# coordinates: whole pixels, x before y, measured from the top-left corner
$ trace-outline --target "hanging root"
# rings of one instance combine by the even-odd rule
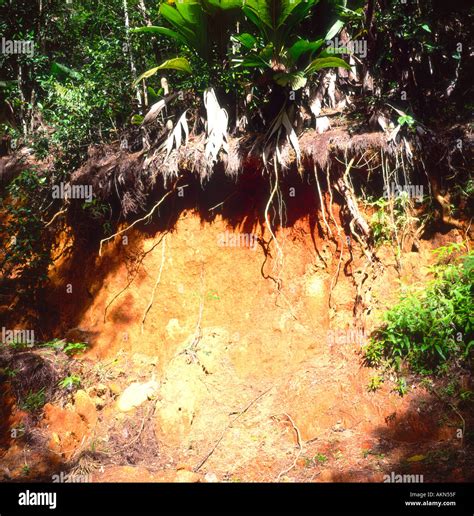
[[[141,333],[144,334],[144,326],[147,315],[153,304],[154,299],[157,286],[160,282],[163,268],[165,260],[165,254],[166,234],[163,239],[162,246],[162,258],[160,267],[158,275],[152,291],[151,299],[145,311],[142,319],[141,328]]]
[[[360,212],[357,205],[357,201],[354,193],[347,180],[347,176],[349,173],[354,161],[353,157],[347,166],[343,176],[338,179],[335,184],[338,191],[343,197],[345,199],[347,207],[352,217],[354,223],[361,234],[362,238],[367,239],[370,237],[370,228]]]
[[[339,232],[338,231],[340,239],[339,259],[337,268],[336,272],[331,280],[331,282],[328,301],[328,305],[330,309],[332,308],[331,303],[333,290],[336,286],[340,271],[342,261],[344,252],[344,240],[341,236]]]
[[[130,278],[125,287],[116,294],[109,302],[106,306],[104,310],[104,316],[103,321],[105,324],[108,310],[115,300],[128,289],[135,279],[138,274],[141,265],[146,255],[153,251],[155,247],[161,243],[166,233],[165,233],[159,241],[154,244],[150,249],[142,253],[133,273],[132,277]]]
[[[43,227],[47,227],[49,226],[54,222],[56,218],[63,214],[67,212],[67,208],[63,208],[54,215],[49,222],[45,223],[45,226]]]
[[[269,215],[269,209],[273,201],[273,199],[277,191],[278,187],[279,180],[278,171],[278,167],[275,159],[274,158],[275,182],[270,197],[265,208],[265,221],[270,234],[272,239],[275,243],[277,250],[277,264],[282,262],[283,257],[283,253],[275,234],[272,229],[270,220]]]
[[[351,233],[360,245],[364,253],[370,262],[373,262],[375,256],[370,244],[371,232],[367,222],[362,215],[359,210],[356,197],[353,190],[350,185],[347,178],[354,161],[353,157],[348,164],[342,177],[338,178],[335,184],[337,190],[344,199],[346,203],[346,206],[351,216],[351,220],[349,224]]]
[[[293,318],[297,321],[297,317],[294,309],[291,303],[281,289],[281,279],[280,274],[283,267],[283,259],[284,257],[282,249],[274,232],[273,232],[269,215],[269,210],[272,204],[274,198],[278,190],[279,183],[278,166],[276,161],[274,158],[275,182],[268,201],[264,213],[266,225],[271,236],[270,241],[264,246],[265,260],[262,266],[261,270],[263,278],[270,278],[275,282],[278,291],[278,295],[281,295],[288,307]],[[276,261],[274,265],[274,269],[279,266],[278,276],[275,278],[269,275],[265,276],[263,270],[269,254],[269,246],[272,240],[274,241],[277,249],[277,254]],[[280,208],[279,212],[281,218],[282,216],[282,203],[279,203]]]
[[[327,229],[327,233],[332,236],[333,236],[332,231],[327,221],[325,213],[325,209],[322,196],[321,189],[318,177],[316,164],[313,165],[314,169],[314,174],[316,182],[321,208],[322,217],[324,222]]]
[[[99,252],[99,256],[102,256],[102,247],[104,243],[115,238],[117,236],[129,230],[133,227],[140,222],[144,221],[151,217],[157,208],[163,203],[166,198],[172,194],[176,190],[178,183],[182,176],[180,176],[176,181],[171,190],[168,191],[153,207],[145,216],[138,219],[128,226],[110,236],[105,238],[100,241]],[[180,188],[186,187],[188,185],[184,185]]]

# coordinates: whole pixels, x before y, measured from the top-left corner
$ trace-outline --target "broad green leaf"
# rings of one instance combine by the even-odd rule
[[[147,86],[148,99],[152,102],[150,103],[154,103],[159,100],[160,96],[163,92],[162,88],[156,92],[151,86]]]
[[[303,39],[299,39],[290,47],[288,51],[294,63],[296,63],[300,57],[304,54],[308,52],[314,53],[316,51],[324,44],[324,40],[320,39],[312,42]]]
[[[262,67],[267,68],[271,67],[269,63],[256,54],[246,56],[241,59],[237,59],[233,60],[234,65],[237,69],[239,67],[252,68],[260,68]]]
[[[253,23],[262,31],[264,25],[271,29],[275,27],[274,21],[272,18],[269,8],[269,3],[265,0],[246,0],[243,7],[243,12],[250,20]]]
[[[293,13],[294,17],[298,18],[305,15],[319,0],[280,0],[280,12],[278,18],[277,27],[281,27],[288,19]],[[292,25],[298,20],[289,20]]]
[[[326,41],[330,40],[335,36],[337,35],[344,25],[344,22],[341,20],[337,20],[329,30],[326,35],[325,38]]]
[[[257,42],[256,38],[251,34],[247,33],[243,33],[235,36],[235,39],[241,43],[245,48],[250,49],[256,46]]]
[[[311,62],[308,66],[305,71],[307,73],[313,73],[320,70],[324,68],[334,68],[341,67],[347,69],[351,69],[350,65],[343,60],[339,58],[335,57],[326,57],[324,58],[317,58]]]
[[[186,73],[192,73],[192,70],[188,61],[184,58],[175,58],[167,60],[160,65],[145,72],[134,82],[134,85],[138,84],[142,80],[150,77],[156,74],[159,70],[170,69],[180,71]]]
[[[188,42],[186,38],[177,32],[171,29],[165,27],[155,26],[148,26],[146,27],[142,27],[133,29],[129,32],[136,33],[141,33],[158,34],[168,36],[173,39],[182,43],[187,44]]]
[[[187,1],[185,2],[177,2],[174,7],[164,3],[161,4],[159,12],[174,28],[181,36],[185,38],[187,46],[194,50],[202,56],[206,56],[208,49],[209,40],[207,32],[207,18],[200,4],[193,1]]]
[[[311,10],[320,0],[306,0],[297,4],[283,24],[278,25],[279,37],[281,41],[285,42],[293,38],[294,33],[297,32],[300,25],[303,21],[309,14]]]
[[[243,0],[204,0],[203,2],[207,8],[207,4],[218,10],[224,10],[224,11],[241,8],[243,4]]]

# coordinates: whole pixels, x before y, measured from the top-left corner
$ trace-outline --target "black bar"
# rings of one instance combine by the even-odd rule
[[[286,514],[375,514],[474,515],[473,484],[361,484],[357,483],[345,484],[336,483],[292,484],[288,483],[270,484],[98,484],[11,483],[0,485],[0,516],[39,514],[172,514],[218,513],[223,514],[275,513]],[[22,500],[35,501],[32,493],[56,493],[56,509],[46,506],[18,505],[22,493]],[[407,505],[406,502],[420,502],[420,505]]]

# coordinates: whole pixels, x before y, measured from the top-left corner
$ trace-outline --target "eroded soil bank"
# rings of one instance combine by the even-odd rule
[[[363,365],[360,350],[383,313],[398,297],[400,286],[428,280],[433,248],[461,239],[457,229],[422,242],[418,252],[404,252],[399,264],[389,247],[377,251],[381,262],[376,274],[367,274],[366,257],[347,239],[341,260],[334,241],[320,238],[316,223],[306,216],[276,234],[284,258],[279,263],[265,245],[270,236],[264,225],[245,221],[232,225],[221,217],[205,223],[196,213],[184,211],[173,230],[149,235],[132,231],[104,245],[103,256],[76,245],[72,255],[56,263],[43,316],[47,330],[70,341],[89,342],[90,349],[81,359],[65,362],[64,369],[81,377],[81,389],[71,394],[53,396],[37,421],[24,414],[7,395],[2,406],[2,471],[3,479],[49,479],[60,472],[97,481],[382,481],[385,474],[424,474],[425,481],[473,479],[469,464],[471,448],[456,434],[462,423],[455,412],[418,386],[401,398],[387,381],[374,393],[367,388],[374,371]],[[61,358],[52,351],[41,352],[42,360],[60,364]],[[11,428],[23,429],[12,439]]]

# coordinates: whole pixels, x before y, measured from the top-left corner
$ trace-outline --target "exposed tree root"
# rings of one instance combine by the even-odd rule
[[[333,308],[332,307],[331,303],[333,290],[336,286],[340,271],[344,250],[344,240],[339,233],[340,239],[339,260],[336,272],[332,278],[331,281],[330,289],[329,293],[328,302],[329,309]]]
[[[138,271],[146,255],[150,253],[155,247],[161,243],[166,233],[165,233],[160,240],[156,243],[147,251],[142,254],[134,272],[135,272],[125,287],[116,294],[106,306],[104,310],[104,317],[103,321],[106,322],[106,318],[107,312],[110,307],[115,300],[123,293],[128,289],[135,279],[138,273]]]
[[[317,189],[321,207],[321,212],[324,223],[327,229],[328,234],[332,236],[332,231],[327,221],[325,213],[325,209],[322,196],[320,184],[318,179],[317,168],[315,164],[313,166],[315,179],[316,181]]]
[[[47,227],[49,226],[54,222],[56,218],[63,214],[67,212],[68,210],[67,208],[63,208],[54,215],[49,222],[45,223],[45,226],[43,227]]]
[[[335,184],[338,191],[342,196],[355,224],[357,224],[358,229],[362,234],[362,238],[367,239],[370,237],[370,228],[360,212],[357,205],[357,201],[354,193],[347,180],[347,176],[349,173],[354,161],[353,157],[347,166],[343,176],[338,179]]]
[[[165,254],[166,234],[162,239],[162,258],[158,275],[153,288],[151,298],[149,303],[144,313],[142,318],[141,329],[141,333],[144,334],[144,326],[147,315],[153,304],[154,299],[157,286],[160,282],[163,269],[165,260]]]
[[[146,215],[136,220],[131,224],[125,228],[104,239],[100,240],[99,252],[99,256],[102,256],[102,247],[104,243],[115,238],[117,236],[124,233],[129,230],[137,224],[151,217],[155,211],[164,201],[167,197],[174,193],[177,187],[178,183],[182,176],[180,176],[175,182],[171,190],[168,191],[153,207]],[[188,185],[184,185],[180,188],[183,188]]]
[[[270,196],[266,205],[264,214],[265,218],[266,225],[272,238],[275,243],[278,252],[277,257],[277,265],[281,264],[283,257],[283,253],[278,241],[272,229],[271,224],[269,217],[269,209],[273,201],[274,196],[277,191],[279,185],[278,166],[276,160],[274,160],[275,179],[275,183],[272,189]]]
[[[276,479],[276,482],[279,482],[281,477],[290,471],[295,467],[298,460],[303,450],[300,431],[293,420],[289,414],[285,413],[284,414],[292,425],[297,437],[298,452],[291,465],[279,473]]]

